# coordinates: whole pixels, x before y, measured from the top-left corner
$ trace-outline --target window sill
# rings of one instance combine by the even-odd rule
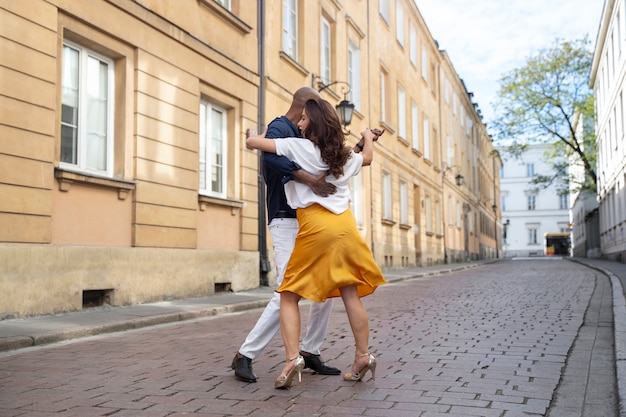
[[[67,193],[74,182],[95,185],[110,188],[118,188],[118,199],[122,201],[126,199],[130,191],[134,191],[136,187],[136,183],[132,181],[111,178],[78,172],[56,167],[54,174],[59,183],[59,190]]]
[[[301,65],[284,51],[280,51],[279,54],[280,58],[287,62],[289,64],[304,75],[309,75],[309,71]]]
[[[199,195],[198,199],[200,211],[205,211],[208,205],[217,205],[222,206],[231,207],[231,213],[234,217],[238,212],[245,204],[243,201],[237,200],[227,199],[210,196],[204,195]]]
[[[396,222],[390,219],[386,219],[384,218],[381,220],[382,224],[392,226],[396,224]]]
[[[407,224],[401,223],[399,226],[399,228],[404,230],[408,230],[412,228],[413,227]]]
[[[247,34],[251,33],[253,28],[240,19],[235,15],[217,3],[213,0],[198,0],[198,4],[199,3],[207,8],[228,22],[242,34]]]

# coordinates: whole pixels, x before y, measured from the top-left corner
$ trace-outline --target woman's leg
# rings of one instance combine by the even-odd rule
[[[355,339],[356,349],[355,354],[357,357],[365,354],[369,352],[369,328],[368,317],[365,308],[360,299],[355,285],[351,285],[340,289],[341,296],[345,306],[352,331]]]
[[[300,296],[294,293],[285,291],[281,292],[280,309],[280,320],[281,332],[285,346],[286,358],[286,364],[281,373],[281,377],[286,375],[294,366],[294,362],[292,359],[299,356],[300,319],[300,314],[298,304]]]

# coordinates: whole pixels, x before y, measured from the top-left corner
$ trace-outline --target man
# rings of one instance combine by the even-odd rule
[[[293,178],[310,186],[317,195],[326,196],[335,192],[335,186],[326,182],[323,176],[315,177],[301,170],[299,166],[285,157],[267,153],[263,156],[263,173],[267,188],[267,209],[269,229],[273,244],[277,271],[277,285],[281,283],[290,257],[293,250],[298,229],[295,210],[287,204],[283,184]],[[275,292],[257,322],[236,354],[231,365],[237,379],[247,382],[256,382],[256,376],[253,371],[252,362],[270,342],[280,328],[280,294]],[[305,367],[324,375],[340,375],[340,369],[325,364],[320,354],[320,348],[326,333],[333,303],[332,299],[328,299],[325,303],[311,303],[306,334],[301,344],[301,353],[305,362]],[[290,108],[285,115],[277,118],[270,123],[266,134],[267,138],[301,137],[297,125],[307,100],[320,98],[319,92],[310,87],[302,87],[295,92]]]

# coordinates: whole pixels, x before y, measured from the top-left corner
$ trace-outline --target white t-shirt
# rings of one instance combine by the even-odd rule
[[[344,174],[337,179],[332,175],[326,175],[326,182],[334,184],[337,188],[336,193],[326,197],[318,196],[306,185],[293,180],[284,185],[288,204],[294,209],[308,207],[316,202],[335,214],[342,213],[349,208],[350,198],[349,181],[351,177],[357,175],[361,169],[363,161],[362,155],[352,152],[344,167]],[[277,155],[283,155],[299,164],[303,170],[315,175],[328,171],[329,167],[321,158],[320,150],[311,140],[299,138],[275,138]]]

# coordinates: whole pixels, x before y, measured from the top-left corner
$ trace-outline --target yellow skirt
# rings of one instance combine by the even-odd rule
[[[281,292],[285,291],[292,292],[312,301],[321,302],[329,298],[340,296],[340,288],[356,284],[359,297],[367,296],[386,281],[369,248],[359,233],[354,216],[349,209],[338,216],[317,204],[296,211],[299,224],[299,231],[295,242],[295,246],[287,267],[282,284],[276,291]]]

